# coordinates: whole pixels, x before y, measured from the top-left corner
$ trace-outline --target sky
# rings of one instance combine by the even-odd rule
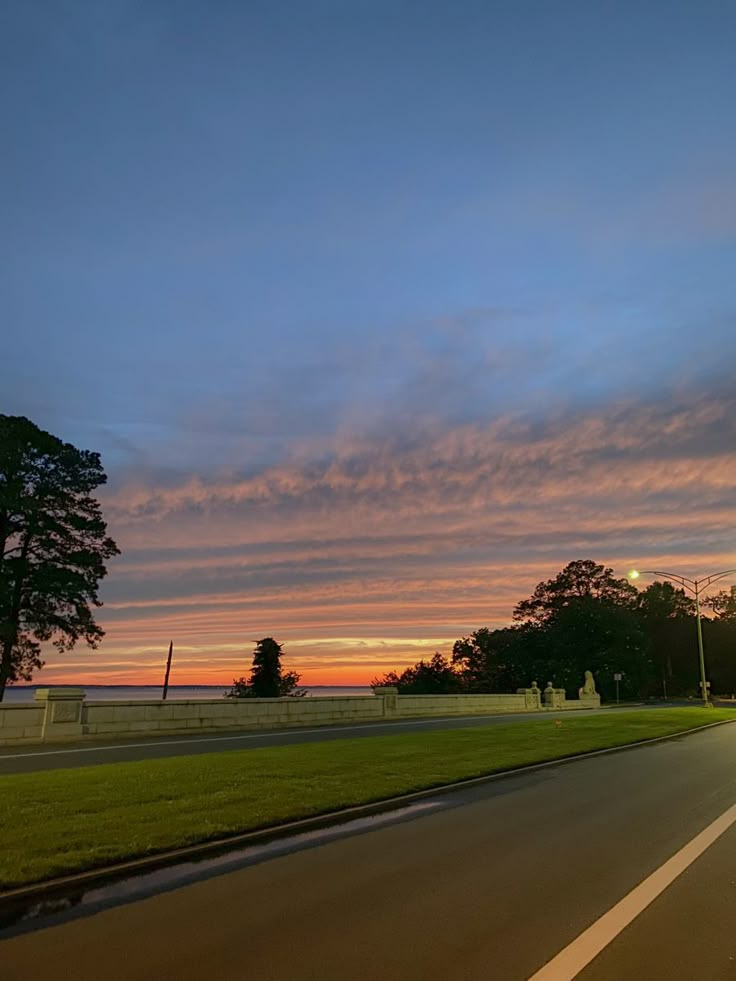
[[[697,576],[736,567],[736,130],[734,126],[736,7],[730,0],[578,0],[198,2],[187,0],[5,0],[0,11],[0,111],[5,137],[0,173],[0,307],[5,328],[0,361],[0,412],[24,416],[73,445],[100,452],[109,481],[99,492],[109,531],[123,553],[109,562],[97,618],[107,634],[98,650],[51,651],[39,681],[50,683],[157,683],[173,638],[172,684],[227,683],[248,670],[255,640],[273,635],[305,684],[357,684],[441,651],[479,627],[508,625],[514,605],[570,561],[590,557],[623,575],[634,565]]]

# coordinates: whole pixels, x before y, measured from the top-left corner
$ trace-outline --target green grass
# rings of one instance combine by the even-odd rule
[[[628,712],[561,719],[540,718],[490,727],[421,732],[68,769],[0,777],[0,890],[245,831],[532,763],[669,734],[736,716],[732,710],[686,708]]]

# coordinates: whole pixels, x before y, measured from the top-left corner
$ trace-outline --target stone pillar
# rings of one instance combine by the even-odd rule
[[[48,741],[81,738],[83,731],[82,717],[85,694],[84,688],[47,688],[35,690],[35,701],[43,704],[45,709],[42,727],[42,741]]]
[[[536,681],[532,681],[532,684],[530,688],[521,688],[517,689],[517,694],[523,694],[525,697],[525,708],[531,710],[539,710],[541,707],[541,692]]]
[[[581,707],[590,708],[600,708],[601,701],[599,693],[581,693],[579,696]]]
[[[544,702],[545,708],[552,709],[564,708],[566,697],[565,689],[560,689],[554,688],[551,681],[549,681],[544,691]]]
[[[398,688],[393,686],[375,686],[373,690],[374,695],[382,698],[383,702],[383,716],[396,716],[398,713]]]

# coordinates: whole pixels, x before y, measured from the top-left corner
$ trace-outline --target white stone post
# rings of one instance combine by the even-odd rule
[[[517,689],[517,694],[523,694],[525,699],[525,709],[532,710],[541,710],[541,697],[542,693],[537,685],[536,681],[532,681],[532,684],[530,688],[521,688]]]
[[[551,681],[549,681],[544,691],[544,706],[549,709],[564,708],[566,697],[566,693],[565,689],[560,689],[554,688]]]
[[[396,716],[398,713],[398,688],[393,686],[375,686],[373,690],[374,695],[382,698],[383,704],[383,716]]]
[[[43,741],[49,741],[80,738],[83,734],[83,703],[85,696],[84,688],[46,688],[35,690],[35,701],[43,704],[45,709],[44,714],[41,737]]]

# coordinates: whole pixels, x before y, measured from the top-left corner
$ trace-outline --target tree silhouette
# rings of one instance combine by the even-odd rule
[[[301,675],[294,671],[283,672],[281,667],[282,647],[273,638],[267,637],[258,641],[253,656],[249,679],[242,677],[233,681],[233,686],[226,696],[233,698],[254,697],[258,698],[297,697],[305,695],[306,690],[296,690]]]
[[[590,560],[577,560],[570,563],[553,579],[539,583],[530,598],[517,604],[513,614],[514,620],[540,625],[547,623],[564,608],[581,599],[588,598],[606,602],[614,606],[634,608],[638,591],[625,579],[614,579],[613,570]]]
[[[570,563],[553,579],[539,583],[530,598],[517,604],[512,617],[529,628],[523,640],[536,673],[544,671],[558,686],[574,692],[584,670],[592,670],[604,696],[611,693],[614,673],[624,673],[624,689],[627,694],[636,694],[645,687],[651,674],[651,664],[646,653],[642,627],[636,610],[639,592],[627,580],[614,578],[613,570],[590,560],[577,560]]]
[[[486,627],[480,628],[467,637],[461,638],[454,643],[452,653],[452,664],[460,673],[464,690],[473,693],[512,691],[529,684],[531,667],[528,663],[527,648],[525,644],[528,628],[518,626],[491,630]]]
[[[396,684],[401,692],[512,692],[529,684],[532,679],[551,680],[574,697],[586,670],[592,670],[603,698],[612,698],[616,691],[614,675],[623,674],[620,689],[624,698],[664,692],[669,695],[697,693],[697,658],[693,656],[695,631],[695,603],[683,590],[658,581],[640,592],[625,579],[615,578],[613,570],[590,560],[577,560],[570,563],[552,579],[538,583],[531,597],[518,603],[513,612],[514,625],[493,630],[483,626],[454,643],[450,664],[438,654],[429,662],[420,662],[399,674],[393,670],[371,684]],[[736,587],[703,601],[717,615],[715,620],[703,619],[708,665],[715,691],[736,692]]]
[[[695,601],[681,588],[676,588],[669,582],[656,581],[640,592],[637,601],[637,607],[644,626],[650,658],[656,670],[658,691],[661,682],[661,693],[666,697],[676,689],[673,653],[689,646],[686,639],[695,636]]]
[[[703,605],[711,610],[719,620],[730,621],[736,622],[736,586],[732,586],[729,590],[722,590],[717,593],[703,599]]]
[[[81,637],[94,649],[105,634],[95,621],[91,607],[101,607],[97,592],[99,582],[106,574],[105,560],[120,553],[114,541],[108,536],[99,503],[89,495],[98,486],[107,482],[98,453],[80,450],[35,426],[27,418],[0,415],[0,702],[8,682],[32,679],[33,671],[42,667],[40,642],[51,641],[58,651],[71,650]]]
[[[395,685],[401,694],[446,694],[458,692],[462,686],[461,679],[450,663],[437,651],[429,661],[421,660],[414,665],[406,668],[401,674],[392,671],[379,678],[374,678],[371,682],[371,686]]]

